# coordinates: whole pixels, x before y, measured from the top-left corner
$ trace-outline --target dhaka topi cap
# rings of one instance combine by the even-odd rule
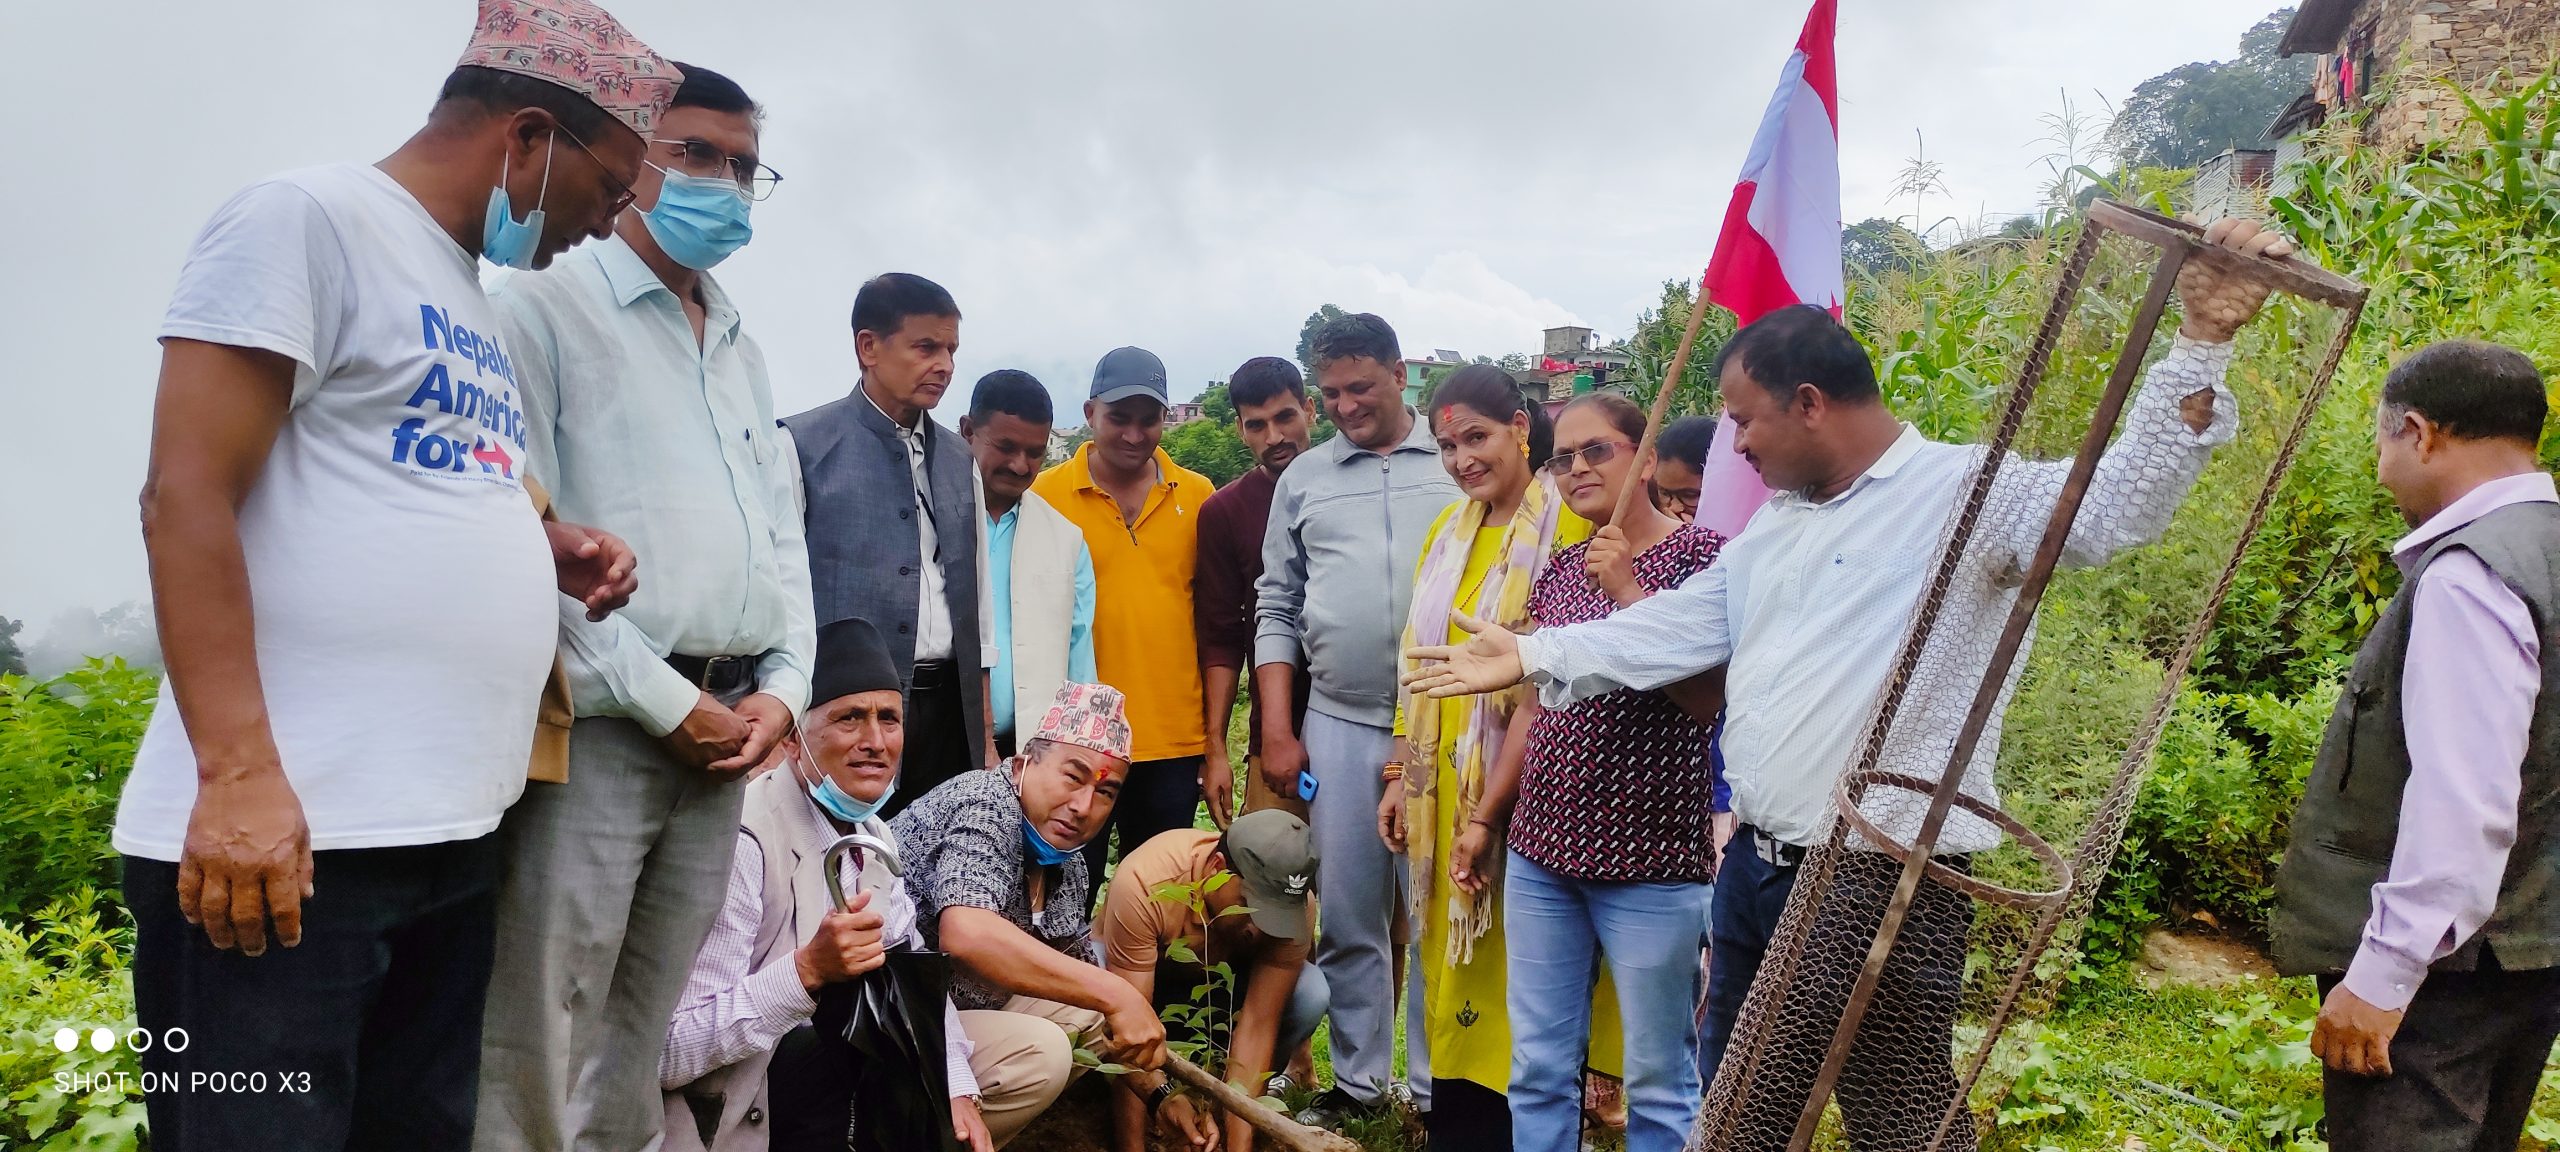
[[[1318,856],[1305,821],[1288,812],[1274,807],[1236,817],[1224,837],[1228,865],[1243,886],[1253,923],[1265,934],[1284,940],[1304,940],[1312,933],[1307,900],[1318,866]]]
[[[1089,399],[1107,404],[1134,397],[1148,397],[1170,407],[1166,370],[1160,358],[1143,348],[1125,346],[1106,353],[1096,366]]]
[[[614,17],[589,0],[479,0],[477,25],[459,64],[512,72],[553,83],[582,95],[645,139],[651,137],[681,82],[681,72],[632,35]]]
[[[1132,732],[1126,716],[1124,694],[1105,684],[1063,683],[1031,739],[1075,745],[1128,761],[1132,759]]]
[[[849,618],[831,622],[818,629],[810,696],[812,706],[864,692],[903,690],[901,680],[879,631],[865,619]]]

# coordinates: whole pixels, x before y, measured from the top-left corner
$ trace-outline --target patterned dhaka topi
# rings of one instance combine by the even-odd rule
[[[480,0],[476,28],[458,65],[484,67],[517,73],[556,84],[582,95],[647,140],[681,84],[681,72],[632,35],[614,17],[589,0]]]
[[[1125,698],[1119,690],[1106,684],[1064,683],[1031,738],[1075,745],[1127,761],[1131,759],[1133,736],[1125,711]]]

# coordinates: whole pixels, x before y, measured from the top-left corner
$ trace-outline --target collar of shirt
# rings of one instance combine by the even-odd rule
[[[681,311],[682,302],[619,234],[591,246],[597,266],[617,303],[626,308],[653,293],[662,294]],[[739,324],[739,315],[722,288],[708,272],[699,274],[700,292],[706,315],[705,343],[733,336]]]
[[[1855,495],[1872,483],[1891,479],[1916,455],[1928,441],[1912,424],[1904,423],[1900,434],[1884,453],[1841,493],[1828,501],[1813,501],[1801,490],[1792,490],[1776,493],[1777,497],[1793,508],[1818,508],[1837,504]]]
[[[1079,447],[1066,463],[1070,477],[1079,489],[1110,495],[1094,477],[1090,464],[1091,442]],[[1150,486],[1151,496],[1148,504],[1153,505],[1153,493],[1171,491],[1176,485],[1178,465],[1160,445],[1153,455],[1157,473],[1156,479]]]
[[[821,857],[846,832],[821,813],[814,799],[808,798],[805,786],[794,786],[799,803],[788,806],[794,846],[802,858]],[[917,911],[901,877],[891,874],[883,890],[875,894],[870,909],[883,915],[882,942],[891,946],[910,940],[920,943],[916,922]],[[861,869],[869,854],[859,849],[845,855],[840,876],[848,897],[860,888]],[[775,770],[795,774],[800,770],[788,758]]]
[[[1410,406],[1406,408],[1411,421],[1406,437],[1388,453],[1382,454],[1353,444],[1348,436],[1338,432],[1326,442],[1332,461],[1338,464],[1347,463],[1359,457],[1378,457],[1389,454],[1418,451],[1437,456],[1438,446],[1421,414]]]
[[[874,400],[866,389],[857,381],[856,392],[887,421],[903,443],[912,451],[920,451],[924,440],[921,435],[923,423],[931,419],[930,414],[922,411],[918,413],[916,426],[901,424]]]
[[[2431,517],[2422,525],[2399,540],[2392,548],[2393,560],[2405,571],[2425,548],[2436,540],[2494,511],[2514,504],[2537,502],[2560,503],[2560,491],[2550,474],[2537,471],[2505,476],[2479,485]]]

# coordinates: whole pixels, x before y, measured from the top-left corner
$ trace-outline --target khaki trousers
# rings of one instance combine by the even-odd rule
[[[1104,1018],[1099,1012],[1031,997],[1015,996],[1000,1010],[961,1011],[961,1025],[972,1046],[970,1066],[980,1086],[980,1111],[992,1138],[999,1147],[1009,1142],[1051,1105],[1080,1070],[1072,1060],[1070,1034],[1098,1031]]]
[[[1247,756],[1245,776],[1245,799],[1240,813],[1249,813],[1278,807],[1304,820],[1308,817],[1308,804],[1293,793],[1283,796],[1273,791],[1266,783],[1260,770],[1260,759],[1258,755]]]

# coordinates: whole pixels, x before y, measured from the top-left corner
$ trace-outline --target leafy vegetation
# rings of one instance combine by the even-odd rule
[[[95,661],[49,682],[39,683],[22,676],[0,674],[0,827],[11,831],[0,839],[0,924],[20,923],[48,905],[96,891],[112,898],[118,886],[117,859],[110,842],[115,805],[158,688],[158,677],[117,660]]]
[[[25,922],[0,921],[0,1146],[40,1152],[122,1152],[140,1147],[144,1108],[138,1086],[140,1066],[123,1040],[135,1028],[130,980],[125,959],[131,952],[130,929],[110,926],[104,917],[122,913],[97,907],[87,892],[73,892],[43,907]],[[96,1028],[110,1029],[115,1040],[104,1053],[87,1043]],[[76,1040],[68,1052],[58,1049],[56,1034],[69,1026]]]

